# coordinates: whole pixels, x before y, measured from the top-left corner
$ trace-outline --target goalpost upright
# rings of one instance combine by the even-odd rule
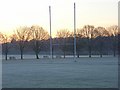
[[[76,4],[74,2],[74,58],[76,58]],[[50,29],[50,56],[52,59],[52,52],[53,54],[52,47],[52,40],[51,27],[51,6],[49,6],[49,17]]]
[[[76,4],[74,2],[74,59],[76,56]]]
[[[49,17],[50,29],[50,56],[52,59],[52,40],[51,27],[51,6],[49,6]]]

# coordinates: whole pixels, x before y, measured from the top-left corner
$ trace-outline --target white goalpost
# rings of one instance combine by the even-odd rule
[[[76,4],[74,2],[74,58],[76,58]]]
[[[51,6],[49,6],[49,22],[50,36],[50,57],[52,60],[53,56],[53,47],[52,40],[52,36],[51,23]],[[74,2],[74,43],[73,41],[74,45],[74,58],[76,58],[76,4]]]
[[[50,29],[50,58],[52,58],[52,52],[53,54],[52,47],[52,40],[51,27],[51,6],[49,6],[49,17]]]

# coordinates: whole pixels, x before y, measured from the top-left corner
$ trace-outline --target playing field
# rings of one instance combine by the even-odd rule
[[[3,60],[3,77],[2,75],[3,81],[3,88],[87,88],[114,88],[118,87],[118,58],[109,57],[105,57],[101,58],[97,57],[90,58],[86,57],[82,57],[78,59],[76,59],[77,63],[73,58],[61,59],[40,59],[38,60],[34,59],[16,60],[9,60],[7,61]]]

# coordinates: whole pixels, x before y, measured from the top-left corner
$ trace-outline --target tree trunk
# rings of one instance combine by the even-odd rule
[[[100,53],[100,57],[102,58],[102,53]]]
[[[116,42],[113,46],[114,48],[113,49],[114,57],[116,57]]]
[[[5,53],[5,60],[7,60],[7,53]]]
[[[9,59],[7,58],[8,52],[8,43],[5,43],[5,60]]]
[[[77,57],[79,58],[79,53],[78,51]]]
[[[36,59],[39,59],[39,56],[37,52],[36,55]]]
[[[91,44],[89,47],[89,56],[91,59]]]
[[[100,56],[102,59],[102,50],[103,46],[101,41],[100,48]]]
[[[113,45],[113,49],[114,57],[116,57],[116,49],[117,45],[116,40],[116,36],[112,37],[114,38],[113,42],[114,41]]]
[[[92,42],[91,38],[88,38],[89,42],[89,56],[91,59],[91,40]]]
[[[52,49],[52,60],[53,58],[53,54],[54,56],[53,51],[53,46]]]
[[[89,57],[91,58],[91,53],[89,53]]]
[[[21,50],[21,61],[23,58],[23,50]]]

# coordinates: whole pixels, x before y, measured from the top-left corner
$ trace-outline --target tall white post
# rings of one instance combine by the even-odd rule
[[[0,89],[2,90],[2,42],[0,42]]]
[[[76,56],[76,6],[74,2],[74,59]]]
[[[50,29],[50,56],[52,59],[52,41],[51,28],[51,6],[49,6],[49,17]]]

